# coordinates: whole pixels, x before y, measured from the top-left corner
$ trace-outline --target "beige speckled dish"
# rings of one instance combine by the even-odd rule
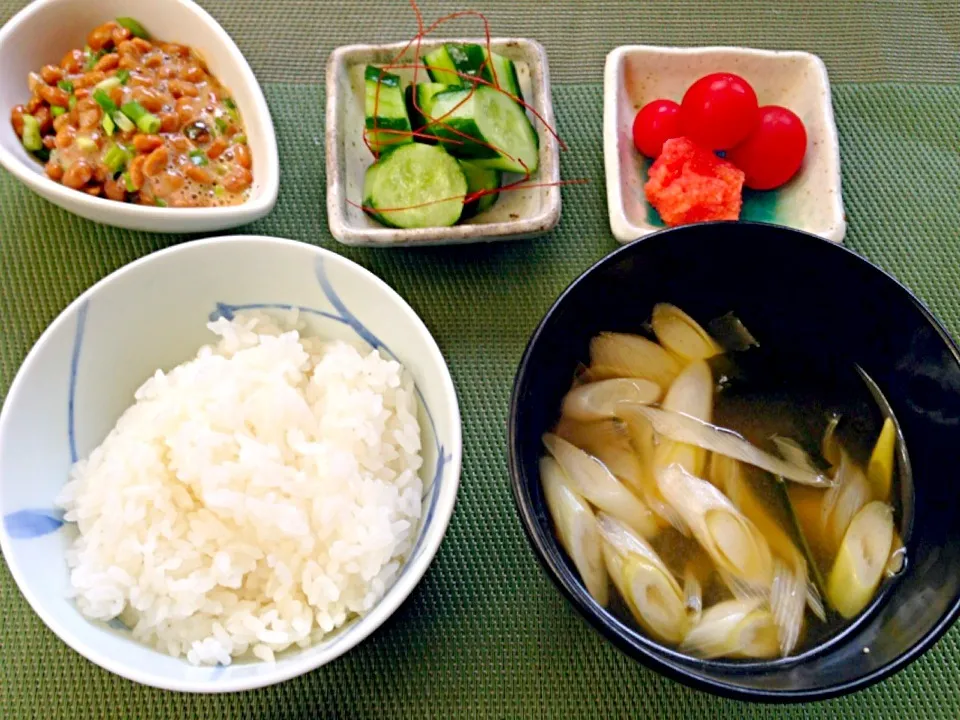
[[[361,209],[364,173],[374,159],[363,142],[364,116],[363,72],[367,64],[379,65],[389,63],[408,44],[404,42],[387,45],[355,45],[338,48],[331,54],[327,69],[326,149],[328,218],[331,232],[338,241],[349,245],[398,246],[453,244],[533,237],[546,233],[557,225],[560,215],[560,190],[557,186],[520,189],[502,193],[494,207],[462,224],[448,227],[403,230],[385,227],[368,217]],[[546,54],[542,46],[530,39],[492,39],[492,50],[515,62],[524,98],[550,125],[555,127]],[[540,142],[540,167],[529,183],[559,182],[559,150],[557,140],[535,120]],[[482,39],[439,39],[422,41],[421,54],[445,42],[484,43]],[[412,69],[396,72],[407,80],[413,77]],[[519,175],[505,175],[505,182],[518,179]],[[407,55],[412,62],[414,54],[411,48]],[[421,71],[422,81],[427,81],[425,71]]]
[[[612,232],[620,242],[630,242],[663,227],[657,213],[648,205],[643,188],[649,163],[632,145],[632,124],[638,109],[655,98],[668,98],[679,102],[687,88],[697,79],[712,72],[729,71],[742,75],[754,86],[761,105],[781,105],[791,109],[802,118],[808,132],[808,149],[800,173],[784,187],[768,192],[745,191],[741,219],[771,222],[804,230],[840,243],[847,230],[841,195],[838,141],[826,68],[817,56],[804,52],[782,52],[730,47],[680,48],[648,46],[623,46],[612,51],[607,57],[604,84],[604,153],[609,214]]]

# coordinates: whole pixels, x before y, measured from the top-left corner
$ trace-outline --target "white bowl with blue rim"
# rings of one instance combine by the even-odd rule
[[[27,356],[10,389],[0,415],[0,549],[24,597],[42,619],[64,642],[101,667],[137,682],[176,691],[227,692],[266,686],[311,671],[350,650],[383,623],[413,590],[436,553],[450,521],[458,488],[462,453],[460,416],[454,386],[440,350],[422,321],[398,294],[368,271],[334,253],[310,245],[268,237],[235,236],[196,241],[157,252],[121,268],[81,295],[51,324]],[[53,503],[75,461],[96,448],[133,400],[133,393],[157,368],[168,369],[194,356],[199,347],[212,341],[205,324],[212,318],[245,309],[298,309],[312,333],[328,339],[362,340],[401,362],[412,375],[417,389],[423,446],[423,513],[417,542],[395,583],[372,610],[312,647],[280,654],[274,663],[240,660],[229,666],[199,667],[161,653],[134,640],[122,623],[104,624],[86,619],[68,597],[69,577],[63,554],[75,532]]]

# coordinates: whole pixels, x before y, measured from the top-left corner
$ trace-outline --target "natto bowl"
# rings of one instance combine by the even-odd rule
[[[687,685],[737,699],[773,702],[818,700],[854,692],[893,674],[921,655],[941,637],[960,613],[960,485],[955,478],[960,462],[960,353],[944,328],[910,291],[870,262],[837,244],[789,228],[753,223],[709,223],[661,231],[614,252],[581,275],[557,300],[533,335],[520,364],[511,401],[509,449],[513,491],[521,521],[539,560],[562,592],[588,621],[625,653],[644,664]],[[912,528],[907,541],[908,566],[859,621],[832,641],[792,659],[747,664],[728,660],[708,661],[689,657],[643,636],[592,600],[557,541],[543,498],[538,471],[542,435],[557,421],[560,404],[578,364],[587,360],[589,339],[601,331],[640,332],[656,302],[673,302],[696,318],[709,319],[733,310],[762,345],[812,367],[852,368],[857,363],[877,384],[899,422],[911,464],[914,490]]]

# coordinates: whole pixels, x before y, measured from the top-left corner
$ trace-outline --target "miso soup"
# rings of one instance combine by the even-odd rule
[[[906,562],[904,547],[911,501],[909,468],[896,421],[871,382],[858,368],[840,369],[833,376],[783,369],[774,354],[758,349],[756,340],[732,315],[711,326],[712,334],[674,305],[656,305],[647,336],[603,332],[591,341],[589,364],[579,370],[552,433],[545,434],[541,473],[544,495],[559,540],[594,599],[655,640],[702,658],[770,659],[795,655],[829,640],[864,613]]]

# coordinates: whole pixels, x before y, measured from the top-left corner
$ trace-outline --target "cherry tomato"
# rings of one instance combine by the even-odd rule
[[[746,173],[745,186],[757,190],[769,190],[783,185],[795,175],[801,166],[807,148],[807,137],[805,128],[800,118],[790,110],[779,106],[766,106],[759,109],[759,124],[744,142],[730,150],[725,157]]]
[[[633,138],[636,149],[645,156],[655,159],[659,156],[664,142],[670,139],[681,136],[679,119],[680,105],[672,100],[658,99],[650,102],[643,106],[636,116],[633,126]]]
[[[755,127],[758,121],[758,103],[756,93],[746,80],[734,74],[724,72],[707,75],[696,81],[686,92],[681,103],[680,122],[683,134],[709,150],[728,150],[744,140]]]

